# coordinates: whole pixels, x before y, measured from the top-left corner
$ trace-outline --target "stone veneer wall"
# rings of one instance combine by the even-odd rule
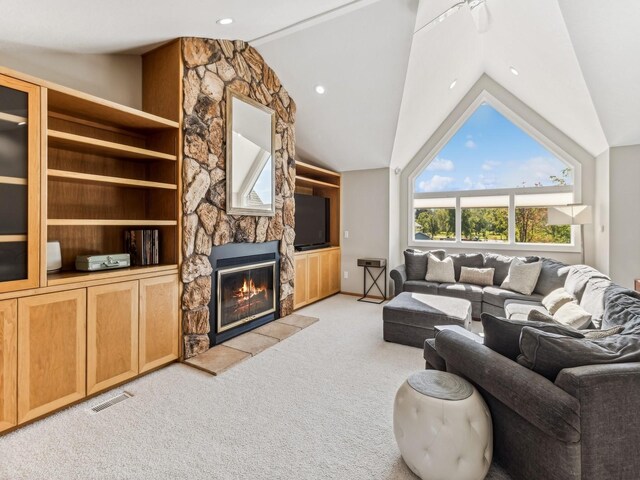
[[[183,263],[181,272],[184,289],[182,301],[183,315],[184,351],[185,359],[203,352],[209,348],[209,303],[212,299],[211,265],[208,258],[213,246],[234,242],[261,242],[279,240],[281,257],[280,278],[280,307],[282,317],[293,311],[294,251],[295,134],[294,129],[296,106],[274,72],[255,49],[242,41],[215,40],[185,37],[182,41],[182,54],[184,66],[183,89],[184,122],[183,127],[184,164],[183,169]],[[271,108],[276,112],[275,168],[276,174],[275,217],[231,216],[226,214],[226,122],[225,91],[227,87]]]

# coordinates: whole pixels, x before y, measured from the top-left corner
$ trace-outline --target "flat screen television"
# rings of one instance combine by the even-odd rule
[[[329,242],[329,223],[328,219],[329,211],[329,199],[324,197],[299,194],[295,194],[295,229],[296,235],[294,244],[295,248],[326,244]]]

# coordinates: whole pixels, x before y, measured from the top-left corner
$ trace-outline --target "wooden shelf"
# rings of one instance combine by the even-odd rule
[[[300,161],[296,161],[296,169],[304,173],[308,173],[314,175],[326,176],[335,178],[339,180],[342,175],[339,173]]]
[[[340,189],[340,185],[338,185],[319,180],[314,179],[298,175],[296,177],[296,182],[302,184],[302,185],[307,184],[307,185],[325,187]]]
[[[47,219],[47,225],[52,226],[176,226],[178,221],[174,220],[122,220],[100,219]]]
[[[84,182],[139,188],[152,188],[172,190],[177,190],[177,185],[173,184],[164,183],[140,180],[91,174],[60,170],[48,169],[48,178],[66,181]]]
[[[26,242],[27,240],[27,235],[0,235],[0,243],[22,242]]]
[[[4,121],[13,123],[18,124],[26,123],[28,118],[24,117],[15,115],[3,112],[0,112],[0,121]]]
[[[110,124],[119,127],[146,130],[157,130],[178,129],[180,123],[148,113],[67,88],[58,86],[49,86],[48,95],[49,110]]]
[[[104,279],[115,278],[148,273],[166,272],[171,273],[179,271],[177,264],[166,264],[164,265],[156,265],[133,267],[93,272],[73,271],[67,271],[49,274],[47,276],[47,286],[63,285],[72,283],[90,281]]]
[[[86,153],[124,158],[158,160],[177,161],[176,155],[168,154],[131,146],[82,136],[53,130],[48,130],[48,139],[49,147],[59,148],[69,150]]]
[[[17,185],[27,185],[27,179],[25,178],[12,177],[0,176],[0,184]]]

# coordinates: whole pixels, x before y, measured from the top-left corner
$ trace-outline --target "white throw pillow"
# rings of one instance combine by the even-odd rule
[[[429,252],[428,254],[428,266],[425,279],[432,282],[447,283],[455,283],[455,273],[453,259],[447,256],[444,260],[440,260]]]
[[[558,288],[550,293],[542,299],[542,305],[548,310],[551,315],[553,315],[564,305],[573,301],[576,301],[576,299],[573,295],[569,293],[563,288]]]
[[[553,315],[553,319],[557,322],[575,329],[585,329],[591,322],[592,316],[576,302],[570,302],[559,308],[557,312]]]
[[[502,284],[501,288],[510,290],[527,295],[531,295],[535,288],[541,271],[542,262],[525,263],[516,257],[512,262],[510,266],[508,275]]]
[[[474,268],[462,266],[459,282],[462,283],[472,284],[482,286],[493,286],[493,281],[495,270],[494,268]]]

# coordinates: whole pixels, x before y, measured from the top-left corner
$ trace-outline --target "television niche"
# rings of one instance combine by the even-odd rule
[[[324,197],[313,195],[295,194],[295,230],[296,234],[294,246],[297,251],[304,251],[330,247],[330,231],[329,224],[330,200]]]

